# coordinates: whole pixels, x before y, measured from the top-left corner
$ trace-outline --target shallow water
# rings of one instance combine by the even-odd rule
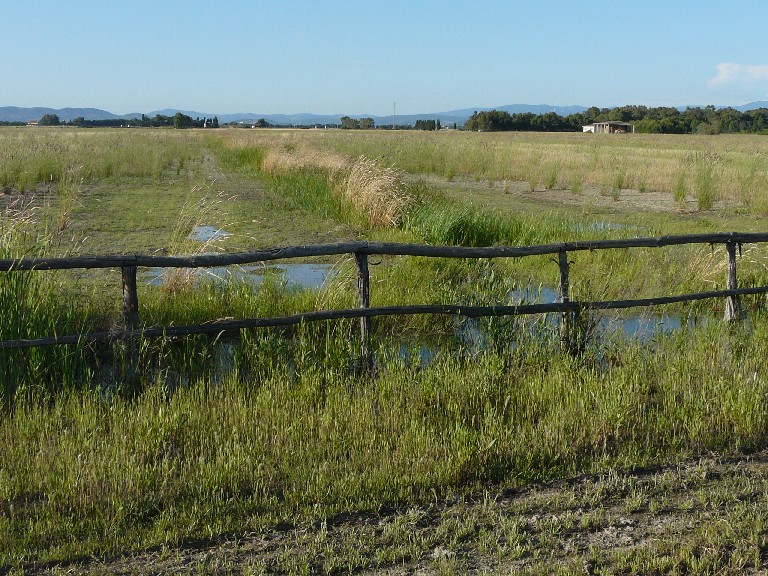
[[[639,308],[622,314],[595,311],[596,333],[606,335],[623,335],[644,341],[649,340],[656,335],[671,332],[684,327],[692,327],[707,319],[686,317],[676,314],[668,314],[664,312],[649,312],[648,309]],[[513,304],[554,303],[559,301],[557,290],[545,285],[536,287],[530,286],[515,288],[507,293],[507,297]],[[559,314],[552,313],[547,316],[547,324],[551,327],[559,324]]]
[[[201,242],[209,242],[225,238],[231,235],[231,234],[223,230],[218,229],[212,226],[203,225],[199,226],[195,226],[188,237],[188,239]]]
[[[278,281],[285,283],[286,287],[301,288],[315,290],[321,288],[325,282],[336,274],[336,270],[332,264],[305,263],[288,263],[267,265],[259,264],[229,267],[215,267],[194,269],[194,276],[197,283],[209,281],[216,283],[226,283],[232,281],[244,281],[250,284],[255,288],[259,286],[267,276],[276,276]],[[151,286],[161,286],[166,282],[165,268],[148,268],[144,273],[144,281]]]

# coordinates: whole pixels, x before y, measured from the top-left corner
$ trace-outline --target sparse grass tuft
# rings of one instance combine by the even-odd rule
[[[673,197],[675,201],[680,207],[681,209],[685,207],[685,203],[687,194],[686,187],[686,174],[685,170],[681,169],[678,173],[675,181],[675,185],[673,193]]]
[[[713,207],[716,196],[716,190],[715,173],[713,165],[709,163],[702,162],[697,164],[695,178],[695,194],[699,211],[709,210]]]

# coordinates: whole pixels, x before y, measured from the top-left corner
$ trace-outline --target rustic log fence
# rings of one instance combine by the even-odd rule
[[[0,349],[24,348],[97,341],[126,340],[130,358],[136,356],[138,338],[167,337],[217,333],[262,327],[295,325],[305,322],[360,318],[361,356],[366,367],[372,364],[370,325],[373,317],[423,314],[451,314],[474,318],[549,313],[562,313],[561,338],[565,347],[571,347],[578,315],[585,310],[607,310],[660,305],[715,298],[725,298],[725,321],[735,321],[741,317],[740,295],[768,293],[768,285],[738,289],[736,261],[742,245],[768,242],[768,233],[744,233],[732,232],[674,236],[647,237],[613,240],[593,240],[529,246],[458,247],[360,241],[322,245],[285,247],[243,253],[182,256],[158,256],[128,255],[85,257],[0,259],[0,272],[13,273],[25,271],[120,268],[122,275],[122,292],[123,330],[0,341]],[[280,317],[216,321],[200,325],[140,327],[137,275],[138,267],[191,268],[238,265],[269,261],[345,254],[355,255],[359,308],[353,309],[315,311]],[[560,276],[557,303],[489,306],[421,305],[371,307],[368,259],[370,255],[480,259],[485,258],[517,258],[541,255],[556,255]],[[688,244],[725,244],[727,258],[726,289],[678,295],[628,300],[572,301],[569,290],[570,264],[568,254],[574,252],[629,248],[655,248]]]

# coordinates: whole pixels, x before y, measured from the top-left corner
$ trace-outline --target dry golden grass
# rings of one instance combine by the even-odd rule
[[[333,175],[349,168],[350,162],[348,158],[340,154],[318,149],[305,144],[301,144],[295,148],[291,147],[285,148],[271,148],[266,153],[262,165],[262,170],[271,174],[297,170],[314,169],[328,170]]]
[[[400,172],[392,168],[382,168],[373,160],[364,156],[360,156],[351,168],[349,174],[344,183],[339,189],[340,195],[348,202],[374,226],[396,226],[400,221],[407,207],[413,198],[408,192],[404,183]]]
[[[253,131],[239,130],[220,133],[227,146],[235,149],[252,148],[259,148],[265,152],[261,164],[261,170],[269,174],[277,174],[292,171],[312,169],[326,170],[331,174],[336,174],[349,168],[351,161],[348,156],[327,148],[322,148],[316,145],[304,136],[304,132],[271,130],[267,131],[251,130]]]

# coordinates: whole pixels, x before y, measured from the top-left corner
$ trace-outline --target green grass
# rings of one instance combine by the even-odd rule
[[[536,550],[556,550],[560,540],[579,525],[594,530],[615,525],[597,513],[580,517],[567,506],[559,516],[521,522],[498,514],[440,514],[431,532],[412,535],[426,504],[480,493],[490,485],[509,488],[568,476],[667,463],[710,452],[739,453],[767,448],[765,349],[768,323],[754,298],[750,323],[734,327],[711,321],[645,342],[608,338],[591,340],[578,358],[557,351],[558,328],[534,317],[480,320],[481,345],[461,337],[464,326],[452,316],[374,319],[375,375],[359,373],[358,322],[342,321],[242,334],[242,346],[232,346],[226,335],[141,342],[137,374],[124,373],[122,345],[54,348],[2,353],[3,407],[0,436],[0,569],[94,555],[101,558],[252,531],[260,534],[281,523],[315,527],[340,513],[402,509],[380,533],[337,541],[318,530],[297,556],[287,551],[268,565],[283,571],[344,570],[422,562],[429,553],[431,570],[447,572],[469,569],[461,551],[477,549],[501,562],[525,560],[531,568],[546,565]],[[580,139],[560,135],[390,134],[341,135],[335,132],[223,131],[213,137],[192,131],[0,131],[0,150],[9,161],[1,178],[9,197],[34,189],[45,196],[32,204],[42,217],[21,235],[16,215],[3,213],[5,255],[226,250],[326,242],[357,238],[462,245],[518,245],[691,231],[761,229],[752,214],[761,201],[755,187],[764,175],[754,163],[739,192],[751,205],[683,213],[640,209],[627,198],[635,185],[672,194],[675,178],[688,173],[691,189],[707,189],[718,202],[728,201],[727,177],[756,139]],[[506,304],[514,287],[557,284],[558,265],[546,257],[468,261],[414,258],[373,258],[371,304],[377,306],[411,303]],[[272,276],[256,291],[246,284],[197,286],[183,278],[163,289],[140,285],[140,319],[145,325],[188,324],[227,318],[274,316],[319,309],[356,307],[356,274],[351,260],[338,260],[338,277],[318,292],[289,289]],[[0,336],[13,338],[119,326],[120,277],[116,270],[83,277],[39,271],[0,276]],[[723,287],[726,278],[723,248],[704,246],[572,253],[572,298],[639,297]],[[375,226],[337,194],[353,161],[362,152],[402,170],[411,202],[397,227]],[[580,555],[593,563],[630,573],[686,565],[691,572],[729,568],[703,550],[701,542],[719,535],[704,527],[659,560],[642,550]],[[766,283],[765,249],[745,246],[738,265],[740,285]],[[623,514],[663,509],[649,488],[631,486],[621,493]],[[764,532],[748,532],[752,517],[745,509],[719,541],[757,543]],[[212,246],[192,243],[187,234],[197,224],[211,225],[233,234]],[[590,208],[585,198],[601,184],[622,192],[619,201]],[[679,308],[683,313],[719,314],[717,302]],[[11,163],[8,151],[22,143],[30,155]],[[514,192],[511,188],[535,179],[545,190]],[[708,176],[701,158],[713,159],[717,167]],[[313,553],[326,553],[326,564],[308,562]],[[557,188],[573,181],[576,194]],[[701,505],[692,492],[690,508]]]
[[[766,140],[760,136],[675,136],[635,134],[620,138],[602,137],[581,134],[479,133],[454,132],[429,134],[406,132],[360,131],[329,131],[259,132],[249,134],[237,133],[236,137],[269,146],[277,140],[340,152],[352,158],[362,155],[377,158],[408,173],[440,175],[450,180],[458,177],[477,178],[484,180],[530,182],[533,188],[541,181],[547,188],[566,185],[582,174],[584,185],[599,187],[605,182],[609,191],[621,177],[621,187],[673,194],[679,169],[701,158],[717,159],[722,177],[712,184],[716,199],[742,204],[745,165],[755,165],[754,178],[761,182],[765,177]]]
[[[279,522],[311,522],[344,512],[407,505],[450,494],[479,491],[485,483],[519,484],[611,468],[641,466],[709,451],[730,452],[765,448],[767,423],[761,399],[768,391],[764,367],[766,320],[761,317],[753,324],[754,338],[719,325],[660,339],[653,348],[629,343],[603,346],[610,359],[606,365],[550,353],[547,345],[464,357],[441,353],[427,368],[392,359],[374,381],[352,377],[344,366],[320,361],[326,352],[343,350],[342,340],[332,338],[325,346],[310,333],[295,340],[292,364],[277,361],[276,340],[261,335],[253,344],[270,351],[273,364],[245,380],[234,372],[216,384],[203,377],[173,391],[158,382],[133,400],[82,392],[60,394],[53,404],[29,402],[16,406],[0,425],[1,494],[0,545],[2,562],[61,560],[82,555],[109,555],[238,531],[262,530]]]

